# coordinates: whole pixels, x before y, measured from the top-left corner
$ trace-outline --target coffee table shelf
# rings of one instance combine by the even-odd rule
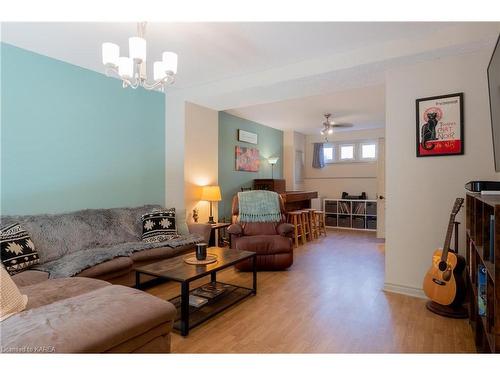
[[[257,293],[257,283],[256,252],[215,247],[210,247],[207,252],[217,256],[217,262],[204,265],[191,265],[184,262],[185,255],[163,260],[135,268],[136,276],[136,288],[141,290],[141,275],[149,275],[167,281],[175,281],[181,283],[181,295],[169,300],[176,306],[177,312],[174,328],[179,331],[182,336],[188,336],[190,328],[199,324],[248,297]],[[252,259],[253,267],[252,288],[218,282],[216,273],[247,259]],[[229,286],[228,290],[210,300],[204,306],[194,307],[189,305],[189,295],[194,289],[190,291],[190,283],[206,276],[210,276],[211,285]]]
[[[211,282],[200,286],[202,287],[215,284],[218,287],[224,287],[228,288],[224,292],[217,296],[209,299],[207,303],[200,307],[189,306],[189,329],[193,328],[248,297],[254,293],[253,289],[243,287],[226,283],[219,282],[211,283]],[[181,332],[181,295],[180,295],[169,300],[177,308],[177,313],[174,324],[174,329]]]

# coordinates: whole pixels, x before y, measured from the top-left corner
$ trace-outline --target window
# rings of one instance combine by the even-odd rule
[[[334,153],[333,146],[331,145],[325,145],[323,149],[324,159],[325,163],[330,163],[334,161]]]
[[[346,163],[373,162],[377,160],[377,148],[378,142],[375,140],[361,140],[363,141],[346,142],[324,143],[323,150],[324,160],[326,164]]]
[[[344,161],[345,160],[353,160],[354,158],[354,145],[341,145],[340,148],[340,160]]]
[[[376,157],[376,144],[372,143],[368,144],[362,144],[361,147],[361,158],[364,159],[375,159]]]

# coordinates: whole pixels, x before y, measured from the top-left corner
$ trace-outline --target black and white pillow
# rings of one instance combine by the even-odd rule
[[[23,229],[19,223],[14,223],[16,224],[9,225],[0,229],[1,261],[7,271],[12,275],[39,263],[39,257],[34,245],[27,231]]]
[[[176,222],[175,207],[170,209],[160,210],[149,213],[142,216],[142,240],[145,242],[160,242],[179,237],[177,231]]]

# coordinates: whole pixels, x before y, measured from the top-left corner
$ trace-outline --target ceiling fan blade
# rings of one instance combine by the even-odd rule
[[[354,125],[350,123],[337,123],[330,126],[335,127],[351,127]]]

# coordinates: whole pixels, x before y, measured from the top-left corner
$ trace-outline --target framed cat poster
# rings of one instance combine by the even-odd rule
[[[416,157],[436,156],[457,155],[464,155],[463,93],[456,93],[447,95],[422,98],[416,100]]]

